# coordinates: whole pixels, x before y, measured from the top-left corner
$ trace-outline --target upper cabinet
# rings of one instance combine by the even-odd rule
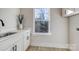
[[[72,16],[78,14],[79,14],[79,8],[62,8],[62,16],[67,17]]]

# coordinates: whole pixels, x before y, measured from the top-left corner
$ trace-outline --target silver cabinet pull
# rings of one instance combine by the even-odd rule
[[[15,51],[17,51],[17,45],[15,45]]]
[[[12,48],[12,51],[14,51],[14,45]]]
[[[14,45],[12,48],[13,51],[17,51],[17,45]]]
[[[27,40],[29,40],[29,36],[27,36]]]

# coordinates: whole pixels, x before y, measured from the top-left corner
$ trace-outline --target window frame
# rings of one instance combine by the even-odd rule
[[[38,32],[40,33],[35,32],[35,8],[33,8],[33,34],[44,35],[51,35],[50,30],[50,8],[48,8],[48,33],[42,33]]]

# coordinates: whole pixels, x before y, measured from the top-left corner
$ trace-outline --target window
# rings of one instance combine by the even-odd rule
[[[50,17],[49,10],[48,8],[34,8],[34,17],[33,22],[34,20],[33,24],[34,22],[33,29],[34,33],[49,33],[50,31],[50,19],[49,15]]]

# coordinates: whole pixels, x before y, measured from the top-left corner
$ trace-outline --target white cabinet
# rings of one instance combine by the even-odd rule
[[[13,50],[11,49],[15,46],[16,48],[15,43],[19,40],[20,36],[18,34],[14,34],[9,36],[1,38],[0,39],[0,51],[4,51]],[[18,37],[17,38],[17,36],[18,36]]]
[[[27,48],[30,46],[30,31],[24,31],[23,34],[23,41],[24,51],[28,49]]]
[[[17,51],[23,51],[23,40],[22,35],[20,35],[19,40],[15,43],[17,46]]]
[[[18,41],[14,43],[10,46],[9,45],[8,49],[5,50],[7,51],[22,51],[23,49],[21,43],[22,43],[19,39]]]
[[[0,40],[1,40],[3,41],[0,41],[0,51],[4,51],[8,49],[11,45],[11,40],[8,40],[8,37],[5,38],[1,38]],[[3,40],[3,39],[4,39],[5,40]]]
[[[27,30],[23,31],[22,31],[12,35],[6,37],[0,38],[0,51],[24,51],[29,47],[30,43],[30,31],[25,31]]]
[[[73,16],[79,14],[79,8],[62,8],[62,16],[65,17]]]
[[[4,51],[19,51],[17,49],[17,45],[14,44],[7,49]]]
[[[79,18],[78,20],[79,16],[79,15],[75,15],[75,16],[69,18],[69,34],[70,32],[69,37],[70,45],[70,49],[75,51],[79,51]]]

